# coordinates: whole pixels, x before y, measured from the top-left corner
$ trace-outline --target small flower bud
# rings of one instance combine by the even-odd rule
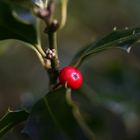
[[[51,69],[51,61],[49,59],[45,59],[45,66],[47,69]]]
[[[60,25],[59,24],[58,20],[54,19],[56,20],[53,20],[51,24],[45,28],[44,32],[47,33],[52,32],[56,32],[58,29]]]
[[[51,25],[51,27],[50,27],[53,32],[57,31],[58,27],[59,29],[59,24],[58,20],[55,19],[55,21],[54,19]]]
[[[56,51],[57,50],[53,49],[52,50],[48,48],[46,51],[46,58],[49,59],[54,59],[52,58],[56,57]]]

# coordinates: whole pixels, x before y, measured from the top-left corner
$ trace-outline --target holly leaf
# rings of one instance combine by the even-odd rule
[[[16,6],[13,7],[13,12],[12,13],[15,19],[16,18],[19,22],[23,22],[24,24],[31,25],[32,24],[33,26],[36,22],[35,23],[35,19],[36,21],[35,16],[33,16],[30,10],[26,8],[23,8],[19,6],[18,7]]]
[[[1,0],[3,1],[10,6],[11,10],[12,10],[12,14],[15,18],[21,22],[23,22],[25,24],[34,24],[35,22],[35,17],[32,13],[32,4],[30,0],[24,0],[20,1],[12,0]]]
[[[13,127],[18,124],[24,121],[28,118],[29,113],[24,110],[17,111],[13,111],[9,110],[8,111],[3,118],[0,119],[0,137],[1,137],[6,133]]]
[[[2,1],[0,1],[0,10],[1,8],[0,17],[0,40],[13,39],[14,39],[26,42],[27,43],[31,43],[29,44],[36,45],[37,43],[37,34],[35,26],[32,24],[25,24],[15,19],[12,14],[12,9],[6,2]]]
[[[137,28],[127,29],[119,30],[115,30],[104,37],[96,41],[91,43],[85,47],[80,50],[75,56],[70,64],[76,67],[80,66],[85,59],[90,56],[108,49],[113,48],[118,48],[128,51],[126,52],[130,52],[131,46],[133,44],[140,38],[140,29],[139,27]]]
[[[83,122],[79,116],[76,112],[76,105],[71,105],[73,104],[71,101],[70,96],[71,94],[69,93],[67,94],[64,88],[62,88],[52,92],[48,93],[47,95],[36,104],[34,106],[30,116],[24,129],[23,132],[29,135],[32,139],[37,140],[45,140],[49,139],[54,140],[71,140],[69,139],[76,140],[88,140],[90,136],[89,135],[85,126]],[[79,117],[79,121],[78,119]]]
[[[77,105],[80,109],[80,112],[86,123],[91,131],[94,132],[95,138],[95,139],[106,140],[106,139],[111,140],[111,139],[116,140],[120,139],[121,140],[126,139],[127,135],[126,130],[125,123],[123,119],[119,113],[118,114],[113,110],[112,110],[100,102],[96,99],[96,92],[91,90],[88,88],[83,89],[83,88],[75,92],[74,90],[73,93],[73,98]]]

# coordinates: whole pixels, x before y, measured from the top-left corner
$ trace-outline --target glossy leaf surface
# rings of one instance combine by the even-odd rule
[[[27,114],[29,113],[23,110],[20,111],[8,111],[2,119],[1,117],[0,124],[0,137],[1,137],[6,133],[13,127],[18,124],[26,120],[27,119],[29,114]]]
[[[5,3],[7,2],[0,1],[0,10],[1,8],[0,17],[0,30],[1,34],[0,36],[0,40],[13,39],[19,40],[29,43],[33,45],[37,44],[37,35],[35,27],[33,24],[25,24],[15,19],[12,14],[12,10],[9,5],[9,4]]]
[[[140,28],[135,28],[131,29],[117,30],[115,30],[111,33],[100,39],[96,41],[91,43],[85,47],[80,50],[73,59],[71,63],[71,65],[75,66],[76,67],[80,66],[80,65],[87,57],[100,52],[111,48],[120,48],[126,50],[128,52],[130,51],[131,47],[131,45],[137,41],[140,37]]]
[[[33,140],[51,140],[76,140],[88,140],[89,136],[82,128],[75,117],[74,112],[72,105],[70,105],[69,101],[67,101],[69,97],[65,97],[67,96],[65,89],[59,89],[52,93],[53,92],[48,93],[47,96],[43,99],[42,99],[34,106],[26,126],[24,130],[24,132],[28,134]]]

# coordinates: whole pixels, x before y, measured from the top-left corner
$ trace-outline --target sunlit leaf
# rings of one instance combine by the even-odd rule
[[[120,48],[126,50],[128,52],[130,51],[131,45],[137,41],[140,37],[140,28],[135,28],[131,29],[117,30],[116,30],[102,38],[96,41],[91,43],[79,51],[73,59],[71,63],[71,65],[75,66],[76,67],[80,66],[80,65],[87,57],[100,52],[111,48]]]

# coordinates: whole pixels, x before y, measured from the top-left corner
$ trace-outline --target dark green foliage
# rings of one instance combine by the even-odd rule
[[[102,94],[106,89],[100,90],[102,92],[97,94],[89,88],[90,86],[89,84],[87,88],[83,86],[83,90],[73,91],[71,99],[71,94],[68,89],[62,88],[49,92],[45,97],[41,98],[38,102],[33,105],[32,111],[29,113],[25,111],[18,111],[14,112],[10,111],[0,120],[0,137],[2,136],[17,124],[27,120],[23,132],[30,136],[34,140],[93,140],[96,138],[100,140],[126,140],[129,135],[127,131],[128,130],[127,126],[129,118],[125,118],[129,113],[133,113],[134,117],[137,117],[137,113],[131,111],[132,108],[129,108],[129,105],[134,107],[136,112],[140,112],[138,107],[139,103],[138,101],[139,97],[136,93],[137,99],[130,100],[131,96],[127,95],[123,91],[118,94],[114,95],[115,91],[110,94]],[[20,13],[20,7],[18,7],[10,0],[5,1],[3,0],[0,3],[0,40],[4,40],[11,39],[19,40],[35,46],[38,42],[37,35],[35,20],[31,22],[20,22],[19,19],[23,20]],[[72,60],[71,65],[77,67],[81,65],[88,56],[94,55],[105,50],[112,48],[117,48],[122,49],[129,52],[133,44],[139,40],[140,36],[140,29],[138,26],[137,28],[117,30],[115,30],[102,38],[96,41],[91,43],[79,51],[76,55]],[[123,85],[128,79],[123,78],[121,69],[115,64],[115,68],[108,72],[107,77],[111,79],[117,86],[116,91],[119,85]],[[26,7],[28,4],[25,7],[27,8],[22,16],[30,16],[33,18],[29,8]],[[15,9],[19,18],[15,18],[12,13]],[[41,56],[40,52],[38,52],[41,59],[44,63],[44,57]],[[95,87],[101,88],[103,84],[99,84]],[[128,87],[126,85],[126,89],[131,85],[131,81]],[[88,69],[88,74],[91,71]]]
[[[12,12],[9,5],[6,3],[2,1],[0,1],[0,10],[1,8],[0,15],[0,40],[13,39],[19,40],[29,43],[33,45],[37,44],[37,35],[36,30],[34,25],[28,24],[24,24],[21,22],[20,22],[13,17]]]
[[[23,110],[19,111],[12,111],[8,110],[8,111],[5,115],[0,121],[0,137],[1,137],[6,133],[13,127],[21,122],[25,121],[28,117],[29,113]]]
[[[34,140],[51,140],[49,139],[54,140],[78,140],[76,139],[82,140],[86,140],[88,139],[87,136],[79,124],[75,117],[73,113],[73,108],[68,102],[66,98],[67,94],[64,88],[57,90],[52,93],[52,92],[49,93],[42,99],[37,103],[34,105],[33,109],[29,118],[26,126],[25,127],[24,132],[28,134]]]

